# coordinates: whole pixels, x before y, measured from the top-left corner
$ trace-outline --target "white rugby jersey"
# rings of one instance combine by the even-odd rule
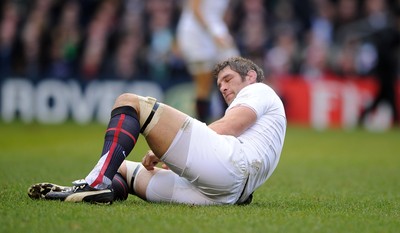
[[[250,165],[250,171],[248,183],[245,192],[249,195],[257,188],[267,180],[278,164],[284,141],[286,130],[286,118],[283,103],[279,97],[272,88],[265,84],[261,83],[257,83],[244,87],[238,94],[226,111],[228,111],[236,106],[247,106],[256,112],[257,118],[255,124],[248,129],[241,135],[237,138],[244,144],[244,149]]]

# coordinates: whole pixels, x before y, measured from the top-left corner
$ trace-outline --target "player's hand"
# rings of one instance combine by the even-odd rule
[[[156,157],[156,155],[152,152],[154,151],[149,150],[143,158],[142,161],[142,165],[148,170],[154,170],[154,168],[160,161],[160,159]]]
[[[164,162],[161,167],[164,169],[169,170],[169,168]]]

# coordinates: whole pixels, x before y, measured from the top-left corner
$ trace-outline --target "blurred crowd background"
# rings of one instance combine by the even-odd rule
[[[83,83],[95,80],[151,80],[159,83],[165,89],[177,83],[191,80],[182,57],[175,41],[175,32],[184,0],[2,0],[0,8],[0,80],[17,77],[37,81],[43,79],[74,79]],[[398,0],[233,0],[225,18],[242,56],[250,58],[266,70],[267,81],[294,76],[311,80],[333,74],[343,78],[361,77],[374,75],[380,61],[384,58],[385,69],[393,69],[399,78],[400,70],[399,56],[400,4]]]

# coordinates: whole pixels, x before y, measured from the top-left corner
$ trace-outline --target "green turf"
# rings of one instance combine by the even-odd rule
[[[33,201],[28,198],[26,191],[30,184],[45,181],[68,184],[73,180],[84,177],[97,160],[101,150],[105,126],[96,124],[86,125],[78,125],[71,123],[53,126],[46,126],[34,124],[26,125],[18,123],[8,124],[0,123],[0,232],[147,232],[297,232],[400,232],[400,133],[398,129],[383,133],[370,133],[360,129],[352,131],[332,130],[320,132],[300,127],[290,126],[287,131],[286,141],[280,163],[275,173],[255,194],[253,203],[248,206],[219,206],[199,207],[183,205],[159,204],[150,204],[132,196],[126,202],[117,202],[110,206],[93,205],[82,203],[77,204],[54,201]],[[140,160],[147,149],[142,138],[129,158],[133,160]]]

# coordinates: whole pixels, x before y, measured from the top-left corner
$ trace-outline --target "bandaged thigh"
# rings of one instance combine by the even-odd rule
[[[140,112],[140,125],[142,128],[141,133],[145,136],[147,136],[151,129],[156,125],[160,118],[160,116],[163,110],[163,105],[162,103],[158,103],[156,99],[151,97],[146,97],[138,96],[139,98]],[[159,107],[155,109],[155,105],[157,102],[158,106]]]
[[[188,157],[189,153],[189,148],[191,140],[192,122],[191,118],[187,118],[175,137],[170,147],[166,153],[160,158],[164,163],[168,165],[169,169],[171,170],[180,176],[182,175],[184,170],[185,170]]]

